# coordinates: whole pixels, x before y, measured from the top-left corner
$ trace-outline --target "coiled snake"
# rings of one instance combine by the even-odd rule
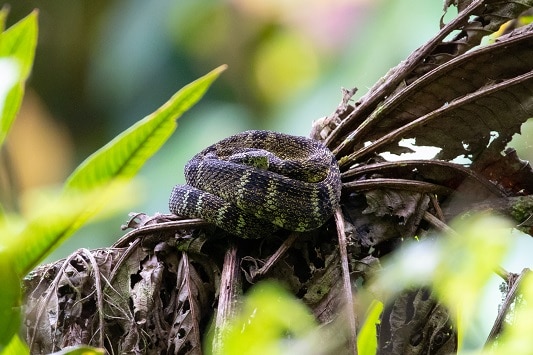
[[[243,132],[225,139],[205,149],[193,157],[185,166],[185,176],[187,185],[178,185],[174,187],[169,200],[169,208],[172,213],[185,217],[203,219],[234,235],[245,238],[260,238],[270,234],[279,227],[294,231],[308,231],[318,228],[328,220],[339,203],[341,190],[340,172],[334,156],[324,145],[311,139],[274,132],[260,130]]]

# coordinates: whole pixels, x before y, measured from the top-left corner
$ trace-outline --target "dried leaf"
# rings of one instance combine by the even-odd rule
[[[520,125],[533,115],[533,25],[511,33],[494,44],[460,57],[436,69],[395,95],[389,98],[356,130],[351,139],[358,142],[356,149],[345,161],[362,158],[371,153],[387,151],[395,153],[402,153],[398,144],[401,139],[414,138],[418,146],[430,146],[442,148],[438,158],[444,160],[451,160],[461,155],[465,155],[474,158],[491,143],[503,148],[515,132],[519,132]],[[373,142],[363,148],[363,142]],[[495,57],[500,59],[494,62]]]

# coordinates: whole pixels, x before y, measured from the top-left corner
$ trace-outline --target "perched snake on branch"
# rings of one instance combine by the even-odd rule
[[[193,157],[185,166],[185,176],[187,185],[176,185],[173,189],[169,202],[169,208],[172,213],[186,217],[203,219],[234,235],[245,238],[260,238],[270,234],[279,227],[293,231],[309,231],[322,226],[331,216],[334,210],[339,204],[341,189],[340,173],[335,157],[324,145],[311,139],[274,132],[257,130],[245,132],[232,136],[212,145]]]

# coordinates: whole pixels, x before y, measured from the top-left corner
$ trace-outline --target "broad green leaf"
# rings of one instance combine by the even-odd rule
[[[35,11],[28,16],[0,34],[0,58],[8,58],[16,64],[17,68],[16,73],[12,69],[8,75],[16,74],[16,77],[14,85],[6,85],[5,78],[0,74],[0,108],[0,146],[2,145],[17,113],[21,104],[24,91],[24,84],[30,73],[34,58],[38,32],[37,23],[37,12]],[[5,19],[5,13],[2,13],[1,18],[2,26]]]
[[[11,256],[19,275],[24,275],[37,265],[46,255],[83,225],[103,207],[113,202],[127,200],[127,195],[124,191],[127,182],[162,145],[174,131],[177,125],[175,119],[197,102],[225,67],[220,67],[181,89],[168,101],[152,114],[146,117],[119,135],[84,161],[67,180],[61,199],[28,224],[27,228],[17,237],[17,242],[11,245]]]
[[[48,203],[29,221],[25,227],[16,237],[7,239],[0,235],[0,244],[5,247],[3,255],[10,260],[17,275],[21,277],[25,275],[30,271],[43,259],[60,244],[70,236],[98,211],[95,209],[104,207],[113,211],[122,210],[130,204],[132,200],[129,196],[136,195],[132,185],[125,182],[117,181],[107,186],[94,189],[86,192],[65,194]],[[3,277],[0,273],[0,283]]]
[[[37,17],[37,11],[35,11],[0,34],[0,57],[15,57],[21,66],[22,77],[27,78],[30,74],[34,58],[35,49],[37,41],[38,28]]]
[[[24,90],[24,83],[28,76],[32,66],[37,38],[37,17],[35,12],[31,14],[7,30],[3,31],[7,14],[7,10],[0,10],[0,17],[0,144],[0,148],[20,107]],[[12,336],[18,331],[21,317],[20,300],[20,274],[17,273],[14,258],[10,257],[11,253],[5,241],[11,234],[2,234],[0,242],[0,282],[2,286],[0,290],[0,347],[3,353],[20,353],[20,339]],[[1,232],[9,230],[5,225],[6,221],[2,220]]]
[[[45,212],[30,222],[26,228],[11,245],[13,260],[20,275],[24,275],[37,265],[49,252],[71,235],[107,204],[127,199],[128,194],[123,192],[125,184],[164,143],[176,128],[176,119],[199,100],[225,67],[220,67],[181,89],[160,108],[119,135],[109,143],[85,160],[68,179],[59,202],[47,208]]]
[[[126,183],[137,172],[150,156],[154,154],[168,138],[176,128],[175,119],[197,102],[225,67],[219,67],[205,76],[186,86],[155,112],[134,125],[91,156],[76,169],[67,182],[60,198],[52,203],[41,213],[29,221],[26,227],[17,235],[5,234],[0,236],[0,282],[2,289],[0,296],[0,346],[6,346],[19,325],[18,307],[20,300],[20,279],[32,269],[54,248],[71,235],[99,210],[104,205],[127,201],[127,196],[134,192],[124,193],[124,187],[132,185]]]
[[[221,66],[181,89],[173,97],[157,110],[122,133],[105,146],[85,160],[73,173],[68,179],[66,185],[66,190],[84,190],[100,186],[116,178],[130,178],[139,170],[149,157],[153,155],[171,135],[177,126],[176,119],[183,113],[195,104],[204,94],[211,84],[226,67]]]

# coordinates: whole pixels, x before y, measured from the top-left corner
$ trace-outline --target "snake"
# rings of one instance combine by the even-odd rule
[[[313,139],[265,130],[251,130],[228,137],[204,149],[187,162],[184,169],[186,184],[174,186],[169,199],[169,209],[172,214],[187,218],[200,218],[235,236],[243,238],[263,238],[281,229],[298,232],[311,231],[324,225],[340,204],[341,186],[340,171],[335,157],[325,145]]]

